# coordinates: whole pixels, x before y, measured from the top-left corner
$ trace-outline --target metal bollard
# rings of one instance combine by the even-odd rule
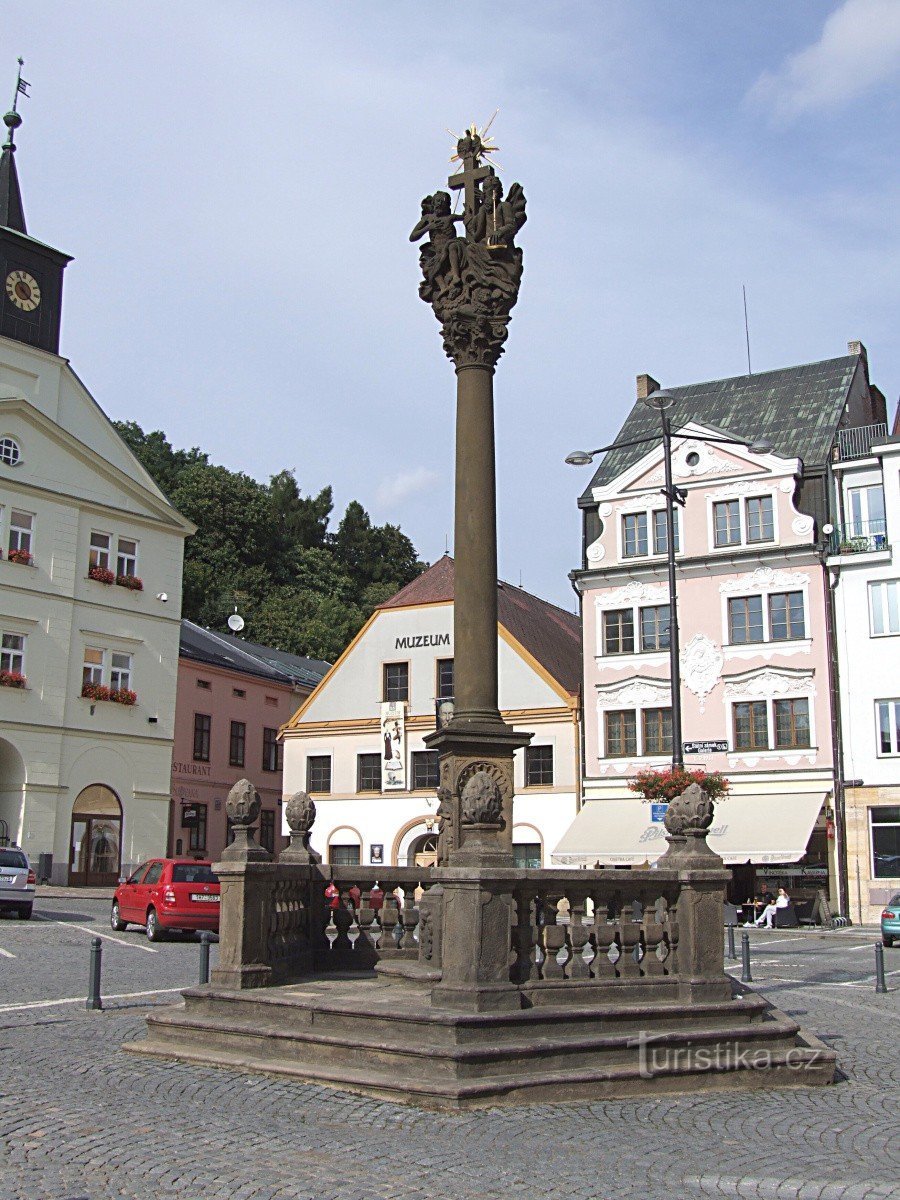
[[[750,949],[749,934],[743,931],[742,936],[742,967],[741,982],[753,982],[752,978],[750,962]]]
[[[886,984],[884,964],[884,951],[882,943],[875,943],[875,950],[876,974],[876,984],[875,989],[876,993],[887,993],[888,989]]]
[[[100,993],[102,942],[100,938],[96,937],[91,940],[91,951],[88,996],[85,1003],[86,1010],[102,1010],[102,1002]]]
[[[734,961],[738,960],[735,946],[734,925],[727,925],[727,952],[729,960]]]
[[[202,985],[209,983],[210,969],[210,952],[211,934],[207,931],[200,932],[200,954],[199,983]]]

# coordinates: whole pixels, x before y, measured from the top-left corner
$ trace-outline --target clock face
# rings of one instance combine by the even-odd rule
[[[34,277],[24,270],[18,269],[8,273],[5,283],[6,292],[9,299],[16,307],[25,312],[32,312],[39,306],[41,299],[40,287]]]

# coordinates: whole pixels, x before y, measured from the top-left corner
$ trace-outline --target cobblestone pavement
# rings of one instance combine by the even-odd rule
[[[279,1079],[135,1058],[120,1053],[120,1042],[143,1036],[143,1014],[150,1004],[172,1002],[172,995],[133,995],[195,982],[199,949],[193,940],[163,943],[152,957],[142,933],[130,931],[104,943],[104,1012],[91,1014],[83,1008],[91,933],[107,932],[105,901],[40,898],[32,924],[0,919],[0,1042],[3,1070],[0,1104],[0,1200],[275,1200],[493,1200],[500,1197],[546,1197],[552,1200],[692,1200],[704,1197],[757,1197],[761,1200],[859,1200],[900,1195],[900,950],[886,951],[889,995],[874,993],[874,930],[828,934],[752,933],[755,986],[837,1050],[845,1078],[830,1089],[693,1093],[654,1100],[542,1105],[443,1116]]]

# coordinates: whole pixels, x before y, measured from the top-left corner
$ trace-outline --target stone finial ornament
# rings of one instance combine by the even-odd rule
[[[309,843],[312,829],[316,816],[316,807],[314,802],[306,792],[301,790],[290,796],[285,805],[284,812],[290,830],[291,840],[290,845],[280,856],[280,861],[311,863],[321,862],[321,855],[311,849]]]
[[[669,846],[663,858],[710,858],[720,865],[722,860],[708,844],[706,837],[714,818],[714,805],[707,792],[699,785],[695,783],[688,786],[683,793],[670,802],[663,821],[668,834]]]
[[[225,803],[226,812],[232,824],[235,839],[223,850],[222,861],[270,861],[271,857],[268,852],[257,844],[252,835],[251,828],[258,819],[261,808],[261,799],[255,786],[247,779],[241,779],[231,788]]]
[[[501,790],[495,779],[486,770],[478,770],[468,779],[463,788],[461,796],[461,821],[467,825],[500,825],[502,821],[502,812],[503,804]]]

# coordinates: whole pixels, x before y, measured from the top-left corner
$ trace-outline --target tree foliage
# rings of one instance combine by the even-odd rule
[[[264,484],[243,473],[210,463],[208,455],[198,448],[176,450],[162,431],[144,432],[136,422],[117,422],[115,427],[144,467],[181,513],[198,526],[197,533],[186,541],[182,614],[200,625],[225,631],[227,618],[237,607],[246,620],[245,636],[250,640],[333,662],[375,608],[424,569],[409,538],[396,525],[375,526],[361,503],[352,500],[332,534],[333,494],[328,486],[315,495],[304,495],[292,470],[281,471]]]

